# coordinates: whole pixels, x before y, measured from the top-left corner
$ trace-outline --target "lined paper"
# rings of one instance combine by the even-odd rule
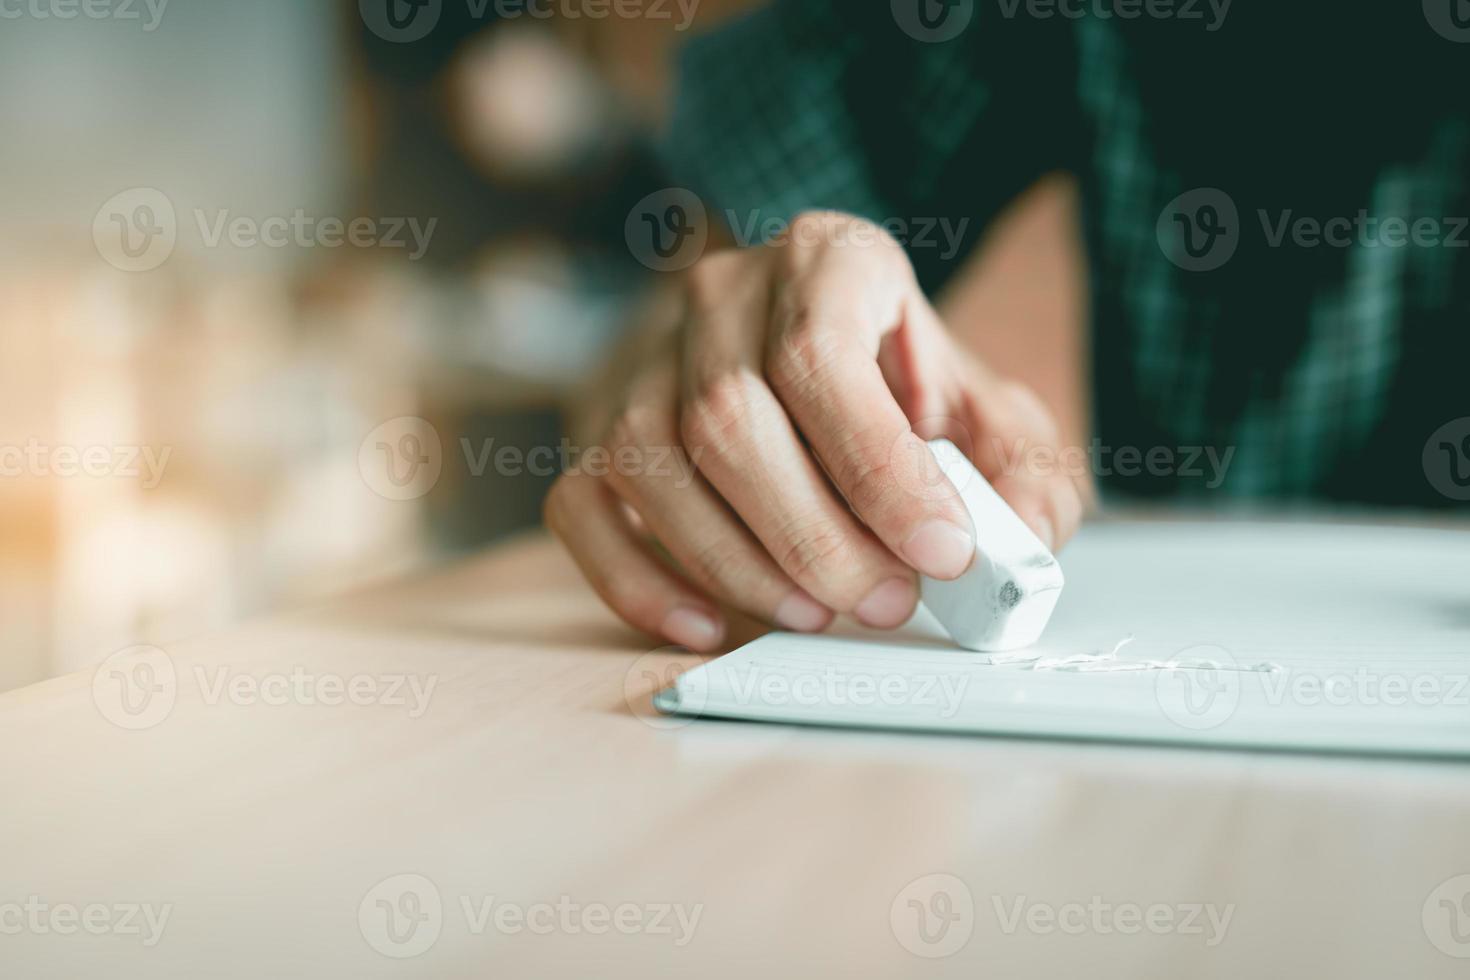
[[[1088,527],[1061,557],[1069,583],[1045,637],[1019,660],[961,650],[921,611],[901,633],[808,636],[775,632],[683,676],[657,702],[663,710],[692,715],[806,724],[1328,751],[1470,756],[1470,531],[1309,524],[1213,523],[1106,524]],[[1067,669],[1058,664],[1081,657],[1104,669]]]

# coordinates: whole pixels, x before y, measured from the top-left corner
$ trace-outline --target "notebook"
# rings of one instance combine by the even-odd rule
[[[891,633],[856,631],[833,635],[773,633],[684,674],[654,699],[661,711],[689,716],[798,724],[1012,736],[1470,758],[1470,531],[1358,525],[1219,522],[1118,522],[1087,526],[1060,557],[1069,583],[1039,644],[1011,654],[980,654],[957,647],[922,608],[903,630]]]

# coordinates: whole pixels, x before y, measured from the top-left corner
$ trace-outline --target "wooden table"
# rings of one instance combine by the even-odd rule
[[[824,731],[703,721],[685,725],[650,713],[652,687],[695,658],[657,651],[606,614],[551,543],[535,536],[435,575],[161,651],[121,654],[94,672],[65,677],[0,696],[0,974],[7,978],[249,978],[854,977],[1463,977],[1469,975],[1470,767],[1457,764]]]

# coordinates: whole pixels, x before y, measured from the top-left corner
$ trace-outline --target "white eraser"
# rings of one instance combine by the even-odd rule
[[[960,578],[950,581],[921,577],[922,601],[960,647],[987,652],[1013,650],[1036,643],[1048,623],[1064,585],[1062,568],[1046,546],[1003,500],[968,459],[950,440],[940,439],[928,443],[942,471],[960,495],[970,515],[976,535],[975,563]]]

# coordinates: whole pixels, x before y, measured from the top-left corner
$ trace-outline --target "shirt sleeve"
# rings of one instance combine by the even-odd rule
[[[681,50],[674,115],[663,153],[674,179],[701,194],[742,245],[805,209],[824,208],[854,213],[890,226],[904,241],[927,288],[937,288],[976,242],[995,213],[1041,174],[1074,167],[1082,140],[1075,98],[1071,34],[1067,23],[1004,15],[1008,5],[956,0],[933,8],[964,20],[952,36],[937,41],[901,23],[904,2],[918,7],[936,0],[779,0],[709,35],[695,38]],[[964,233],[952,249],[934,227],[945,220]]]

